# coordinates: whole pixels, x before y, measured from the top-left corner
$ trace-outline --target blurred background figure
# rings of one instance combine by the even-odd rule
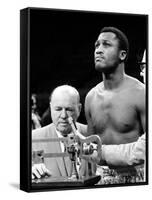
[[[51,115],[50,107],[48,107],[44,112],[41,118],[41,126],[43,127],[50,124],[52,122]]]
[[[32,131],[34,129],[41,128],[41,119],[38,112],[37,107],[37,95],[36,94],[32,94],[31,99],[31,111],[32,117],[31,115],[32,125]]]

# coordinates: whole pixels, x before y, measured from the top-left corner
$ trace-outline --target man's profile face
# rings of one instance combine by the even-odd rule
[[[52,96],[51,105],[51,114],[52,120],[57,130],[61,132],[63,136],[65,136],[72,131],[71,126],[68,121],[68,117],[70,116],[72,117],[74,121],[76,121],[79,115],[80,111],[80,106],[76,97],[76,95],[69,94],[68,92],[63,91],[61,92],[57,92]]]
[[[110,32],[104,32],[100,34],[95,44],[95,50],[94,54],[95,62],[95,68],[100,71],[103,72],[108,69],[115,66],[119,63],[119,56],[120,52],[119,47],[119,41],[114,33]]]

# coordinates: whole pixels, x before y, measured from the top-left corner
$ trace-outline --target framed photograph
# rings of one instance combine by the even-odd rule
[[[142,185],[148,185],[148,15],[142,13],[140,14],[115,13],[56,9],[44,8],[32,8],[31,7],[20,10],[20,189],[28,192],[41,191],[63,190],[125,186]]]

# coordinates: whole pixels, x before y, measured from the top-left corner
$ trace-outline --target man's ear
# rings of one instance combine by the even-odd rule
[[[119,57],[121,61],[124,61],[125,60],[127,56],[127,52],[124,50],[120,50],[120,52]]]

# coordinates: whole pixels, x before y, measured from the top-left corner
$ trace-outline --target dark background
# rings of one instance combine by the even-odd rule
[[[30,80],[31,94],[33,93],[37,94],[38,106],[38,110],[41,117],[49,106],[49,96],[52,90],[56,87],[63,84],[69,84],[77,88],[80,93],[81,101],[83,106],[81,115],[78,121],[86,123],[84,115],[84,103],[85,97],[89,90],[102,80],[102,77],[100,73],[95,71],[94,66],[94,45],[101,29],[105,26],[113,26],[118,28],[124,32],[128,38],[130,46],[129,58],[126,64],[126,73],[142,81],[138,62],[141,61],[144,49],[147,48],[147,35],[148,19],[147,15],[120,14],[112,13],[96,12],[78,11],[47,9],[30,9]]]

